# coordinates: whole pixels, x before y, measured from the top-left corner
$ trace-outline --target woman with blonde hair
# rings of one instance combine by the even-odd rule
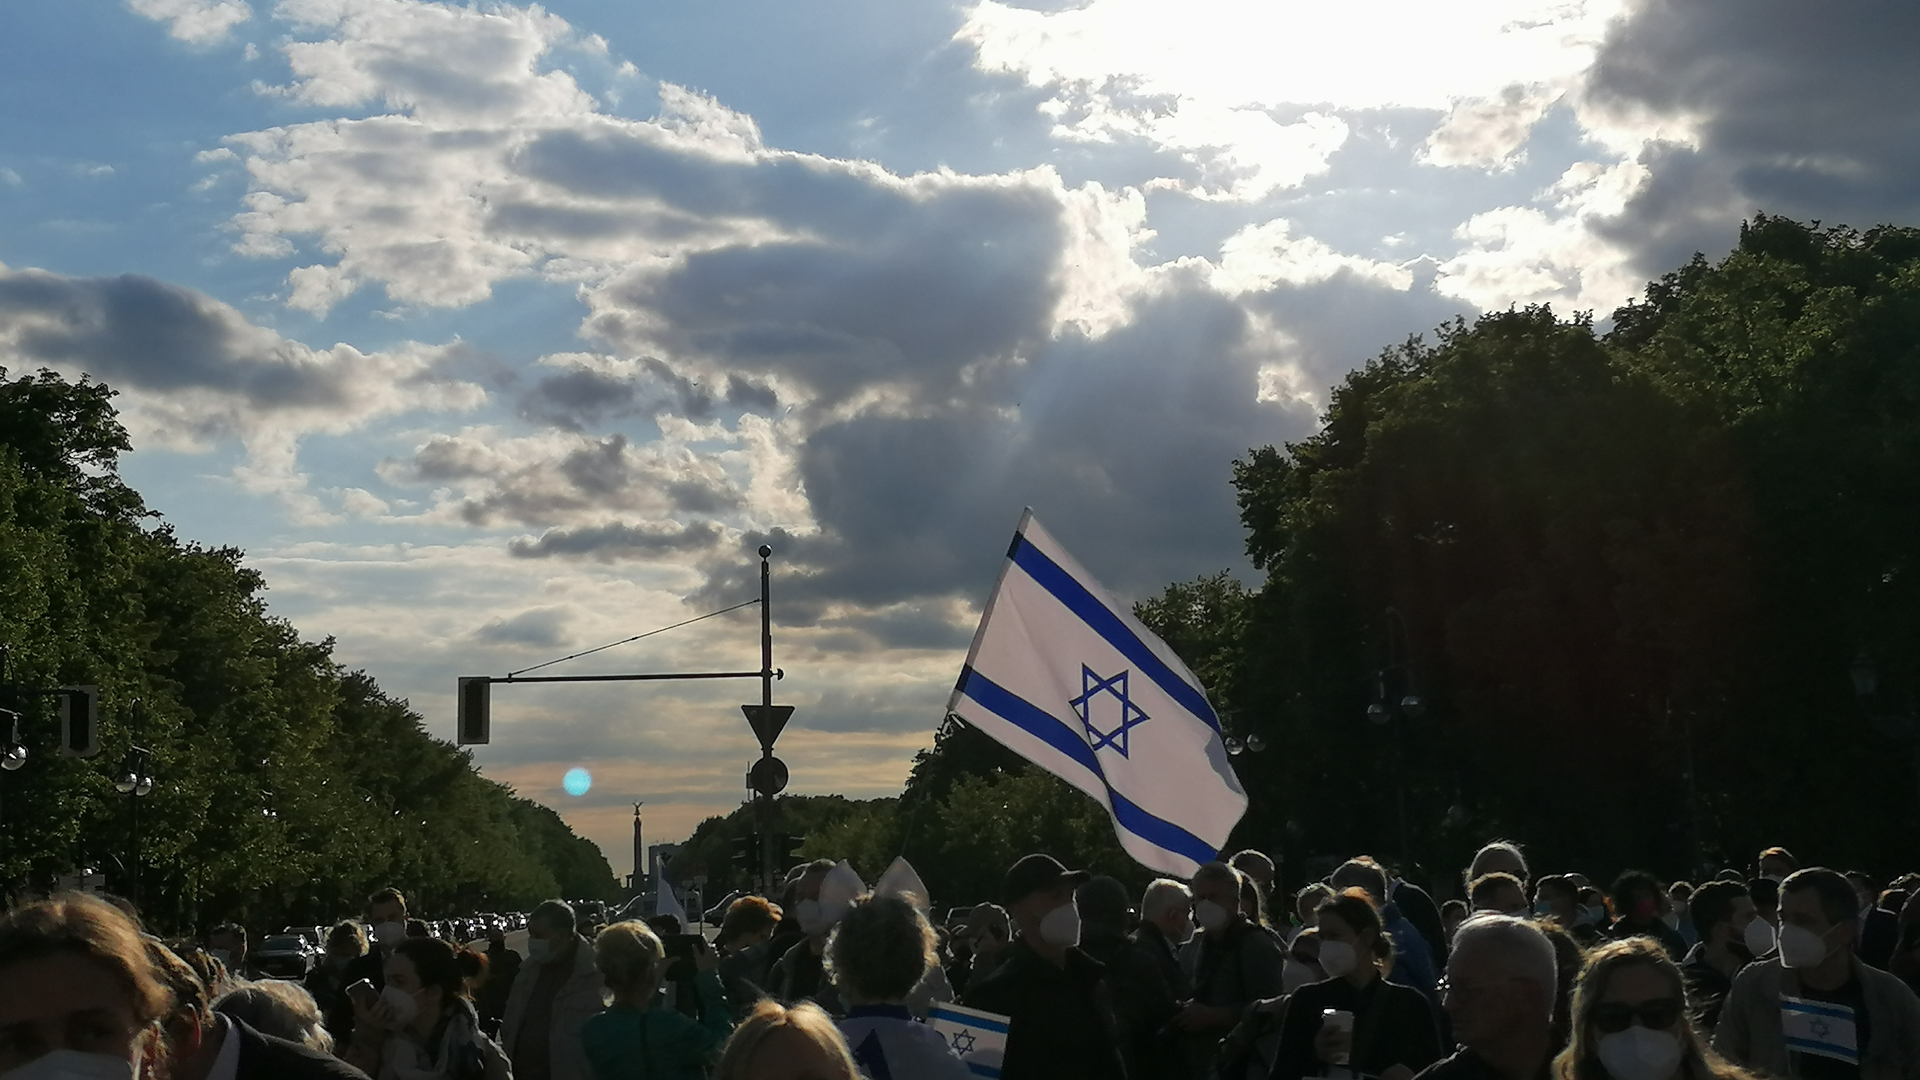
[[[0,923],[0,1074],[20,1070],[19,1076],[133,1076],[154,1074],[166,1056],[162,1023],[168,1016],[173,996],[156,971],[140,931],[120,910],[90,896],[64,894],[6,912]]]
[[[695,949],[693,987],[700,1003],[699,1020],[673,1009],[656,1007],[660,988],[670,971],[661,940],[645,923],[629,919],[606,927],[594,938],[594,962],[614,1000],[612,1006],[588,1019],[581,1031],[582,1045],[597,1080],[690,1080],[702,1079],[732,1027],[732,1016],[717,974],[718,958],[703,942]]]
[[[834,1021],[823,1010],[809,1002],[787,1007],[772,1000],[762,1000],[734,1032],[721,1058],[714,1080],[863,1080]]]
[[[1571,1040],[1553,1064],[1556,1080],[1750,1080],[1750,1075],[1716,1056],[1706,1046],[1689,1019],[1682,973],[1659,942],[1646,938],[1633,938],[1600,945],[1588,954],[1573,992]]]

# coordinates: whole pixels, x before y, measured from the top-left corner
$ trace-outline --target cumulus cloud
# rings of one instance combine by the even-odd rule
[[[568,613],[564,608],[540,608],[528,610],[510,618],[491,620],[473,633],[476,640],[484,643],[499,645],[526,645],[557,648],[566,645],[570,639],[567,633]]]
[[[1725,248],[1738,221],[1755,210],[1864,224],[1920,218],[1920,118],[1909,105],[1920,92],[1920,68],[1913,63],[1911,44],[1920,32],[1920,7],[1855,0],[1810,6],[1781,0],[1739,3],[1728,0],[1647,0],[1609,34],[1588,81],[1583,118],[1592,127],[1633,141],[1649,180],[1606,229],[1606,235],[1635,252],[1638,266],[1648,272],[1673,265],[1696,250]]]
[[[251,19],[251,8],[242,0],[128,0],[129,7],[138,15],[167,24],[169,36],[193,44],[209,44],[224,40],[233,26]]]
[[[348,433],[378,418],[416,411],[456,411],[478,406],[486,392],[450,372],[458,346],[406,345],[369,354],[344,343],[317,350],[252,323],[232,307],[198,292],[147,277],[75,278],[34,269],[12,270],[0,265],[0,362],[12,367],[45,366],[72,375],[85,373],[129,391],[124,403],[130,428],[139,441],[182,449],[203,449],[223,439],[239,439],[255,451],[254,467],[272,470],[303,433]]]
[[[1206,0],[1174,6],[1139,0],[1097,0],[1065,10],[1045,11],[985,0],[972,6],[956,38],[975,49],[982,70],[1010,74],[1055,94],[1044,106],[1061,137],[1094,140],[1134,137],[1168,149],[1193,166],[1190,176],[1169,179],[1171,185],[1208,198],[1258,199],[1323,172],[1350,133],[1341,111],[1395,106],[1459,111],[1456,133],[1515,86],[1566,86],[1589,64],[1604,27],[1620,6],[1615,0],[1488,0],[1440,5],[1413,0],[1364,5],[1273,3],[1266,0]],[[1483,133],[1465,141],[1483,145],[1490,137]]]

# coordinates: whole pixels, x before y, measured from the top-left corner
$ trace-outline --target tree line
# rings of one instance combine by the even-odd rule
[[[61,757],[51,702],[31,695],[0,702],[21,712],[26,765],[0,774],[0,885],[13,894],[50,887],[60,875],[88,867],[106,874],[109,889],[130,891],[135,875],[133,836],[137,814],[140,903],[154,927],[181,932],[232,918],[255,926],[320,922],[358,910],[368,891],[398,885],[427,913],[524,908],[546,897],[612,897],[618,886],[599,848],[571,831],[554,812],[478,775],[469,754],[427,734],[418,715],[365,675],[334,662],[331,638],[313,642],[265,608],[265,582],[234,547],[206,547],[178,537],[117,473],[119,454],[131,448],[106,385],[44,371],[13,377],[0,367],[0,643],[8,647],[7,683],[19,688],[97,684],[103,693],[98,757]],[[145,748],[155,785],[144,797],[117,792],[115,781],[134,746]]]
[[[1600,876],[1634,866],[1677,877],[1745,862],[1773,842],[1883,874],[1912,866],[1920,849],[1920,230],[1888,226],[1862,232],[1762,215],[1743,225],[1735,251],[1715,263],[1697,255],[1606,320],[1534,307],[1496,312],[1387,349],[1333,387],[1317,432],[1298,443],[1252,449],[1232,470],[1255,583],[1225,572],[1170,586],[1135,609],[1196,671],[1242,752],[1233,759],[1252,800],[1232,843],[1284,856],[1286,880],[1297,883],[1352,851],[1370,851],[1431,882],[1451,875],[1481,842],[1500,835],[1526,843],[1543,861]],[[919,760],[901,798],[845,809],[811,832],[806,852],[849,857],[869,876],[905,852],[939,898],[959,905],[995,896],[1000,870],[1026,851],[1051,850],[1135,882],[1140,877],[1092,802],[954,721]]]

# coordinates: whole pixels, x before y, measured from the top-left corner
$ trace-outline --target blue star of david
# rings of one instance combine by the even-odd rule
[[[952,1045],[955,1052],[963,1055],[970,1053],[974,1050],[976,1040],[973,1034],[968,1030],[963,1029],[954,1035]]]
[[[1112,677],[1102,677],[1083,664],[1083,694],[1070,702],[1092,741],[1092,749],[1096,751],[1109,746],[1124,758],[1129,756],[1129,731],[1151,718],[1130,700],[1128,687],[1129,671],[1124,670]],[[1093,721],[1093,701],[1100,694],[1111,695],[1120,705],[1120,726],[1111,730],[1102,730]]]
[[[1816,1018],[1810,1023],[1810,1033],[1817,1038],[1825,1038],[1829,1033],[1828,1025],[1823,1020]]]

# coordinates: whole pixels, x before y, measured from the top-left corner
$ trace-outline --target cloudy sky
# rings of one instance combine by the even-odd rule
[[[774,545],[779,696],[800,709],[781,746],[799,792],[894,793],[939,717],[984,594],[1023,505],[1123,597],[1244,562],[1228,477],[1236,455],[1311,431],[1328,386],[1382,347],[1456,316],[1533,301],[1605,313],[1696,250],[1721,254],[1754,209],[1837,222],[1920,221],[1919,7],[1777,0],[1068,0],[722,0],[672,5],[593,0],[463,6],[408,0],[71,0],[5,6],[0,46],[0,366],[90,373],[115,385],[137,445],[125,473],[189,538],[244,547],[271,583],[270,604],[451,733],[454,677],[512,670],[752,598],[757,545]],[[626,872],[629,801],[647,801],[650,839],[672,839],[739,802],[753,744],[736,707],[755,686],[496,687],[495,743],[475,755],[487,773],[558,809]],[[757,666],[752,609],[568,665],[575,672]],[[574,765],[595,778],[577,799],[560,786]]]

